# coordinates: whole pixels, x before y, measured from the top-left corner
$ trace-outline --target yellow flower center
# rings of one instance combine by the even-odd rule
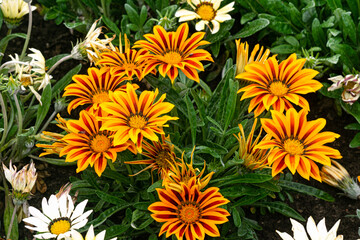
[[[131,116],[128,120],[128,124],[131,128],[142,129],[146,126],[147,122],[146,118],[144,116],[138,115],[135,115]]]
[[[164,169],[169,169],[170,167],[170,163],[168,162],[172,161],[172,160],[171,156],[169,152],[165,150],[161,150],[157,155],[157,157],[155,159],[156,162],[159,167],[159,168]]]
[[[111,101],[108,94],[108,91],[103,91],[95,93],[92,97],[92,102],[95,104],[99,104],[105,102],[109,102]]]
[[[271,83],[269,87],[269,91],[274,95],[280,97],[281,97],[288,93],[289,88],[283,83],[280,81],[275,81]]]
[[[170,64],[178,64],[182,62],[182,57],[178,52],[172,51],[167,52],[164,56],[159,56],[162,61],[167,63]]]
[[[31,86],[31,78],[29,77],[22,77],[21,80],[21,85],[25,87],[29,86],[30,84]]]
[[[90,146],[93,151],[96,152],[100,153],[105,152],[111,147],[111,141],[107,136],[100,133],[100,134],[95,135],[91,141],[90,142]]]
[[[196,203],[192,202],[186,202],[179,206],[178,213],[179,218],[183,223],[187,224],[196,222],[200,219],[201,215],[201,211]]]
[[[137,67],[138,66],[133,63],[131,61],[130,63],[126,63],[122,66],[126,69],[124,70],[130,71],[131,70],[135,70]]]
[[[50,223],[49,228],[50,233],[57,235],[59,235],[67,232],[70,230],[71,224],[70,219],[66,218],[59,218],[54,220]]]
[[[345,86],[344,84],[344,90],[352,89],[355,85],[357,83],[350,81],[352,82],[348,82]]]
[[[211,3],[202,3],[198,5],[195,11],[201,18],[202,20],[209,21],[213,20],[215,18],[216,12],[213,7],[213,4]]]
[[[304,145],[299,140],[293,139],[288,139],[284,141],[283,146],[284,150],[290,154],[293,155],[299,155],[303,154],[304,150]]]

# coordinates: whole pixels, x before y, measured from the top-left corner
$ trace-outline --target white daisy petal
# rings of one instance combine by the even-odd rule
[[[85,219],[73,225],[71,229],[74,230],[79,229],[85,226],[88,220],[89,219]]]
[[[318,229],[314,220],[311,216],[308,219],[306,226],[306,229],[311,239],[319,239],[319,234]]]
[[[85,207],[88,201],[89,200],[85,200],[83,201],[77,205],[77,206],[73,212],[72,216],[71,214],[71,219],[72,221],[83,214]]]
[[[294,240],[289,234],[284,232],[280,232],[276,230],[276,234],[277,232],[283,240]]]
[[[230,3],[225,6],[217,11],[217,14],[224,14],[229,12],[235,9],[233,7],[235,3],[236,2],[231,2],[233,3]]]
[[[39,228],[46,229],[48,228],[48,224],[43,221],[40,219],[36,217],[29,217],[22,220],[25,222],[31,224],[36,227]]]
[[[218,21],[214,20],[211,21],[211,22],[213,26],[213,29],[210,29],[211,33],[214,34],[218,32],[220,28],[220,25]]]
[[[56,237],[56,236],[55,234],[47,233],[44,233],[40,234],[34,235],[35,238],[40,239],[50,239]]]
[[[290,218],[290,220],[292,225],[292,229],[294,233],[294,239],[297,240],[308,240],[307,234],[305,229],[302,224],[301,224],[295,220]]]
[[[84,213],[79,217],[72,221],[72,223],[76,224],[77,223],[83,221],[83,220],[88,218],[88,217],[92,212],[94,210],[90,210]]]
[[[221,23],[228,20],[231,20],[231,16],[228,14],[222,14],[218,15],[213,19]]]
[[[35,208],[31,206],[30,206],[28,210],[31,215],[35,217],[40,219],[47,224],[48,224],[52,221],[47,217],[42,213],[42,212]]]
[[[95,240],[104,240],[106,232],[105,230],[97,234]]]
[[[195,26],[196,30],[199,31],[200,31],[204,30],[205,26],[205,23],[208,21],[200,20],[202,21],[197,22]]]
[[[74,204],[72,200],[70,194],[68,197],[68,210],[66,216],[68,218],[70,218],[71,215],[74,210]]]
[[[219,8],[222,1],[223,0],[212,0],[213,5],[213,9],[216,10]]]
[[[93,230],[93,225],[91,225],[90,228],[89,228],[87,233],[85,237],[85,240],[91,239],[92,240],[95,238],[94,229]]]
[[[59,204],[60,214],[61,217],[66,217],[67,213],[67,209],[68,195],[62,195],[58,200]]]
[[[71,233],[71,240],[84,240],[81,234],[78,232],[74,230],[72,230]]]

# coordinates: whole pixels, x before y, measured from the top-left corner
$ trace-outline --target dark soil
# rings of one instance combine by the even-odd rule
[[[308,182],[295,174],[295,181],[315,187],[325,191],[335,197],[335,202],[327,202],[307,195],[293,194],[294,202],[288,204],[295,209],[306,219],[311,215],[317,223],[324,217],[326,218],[326,224],[329,230],[339,218],[341,222],[338,233],[343,234],[345,239],[350,240],[354,240],[358,238],[357,230],[360,225],[360,220],[356,218],[344,217],[347,215],[354,215],[357,209],[360,205],[357,201],[338,195],[340,191],[325,184],[320,183],[312,179]],[[360,175],[360,167],[357,157],[360,152],[360,149],[352,149],[348,147],[351,140],[356,132],[347,130],[344,130],[344,126],[356,121],[350,116],[345,114],[338,116],[334,108],[333,100],[322,97],[316,94],[311,94],[305,97],[309,100],[311,111],[307,119],[326,118],[327,124],[324,130],[332,131],[342,135],[331,146],[340,150],[343,156],[339,162],[348,170],[351,176],[355,177]],[[76,33],[72,34],[67,28],[62,25],[57,26],[52,22],[45,22],[37,12],[34,12],[34,25],[31,40],[29,46],[41,50],[46,59],[62,53],[68,53],[72,50],[71,42],[76,43],[76,40],[82,36]],[[258,232],[258,236],[260,240],[265,240],[280,239],[275,230],[291,233],[291,226],[289,218],[279,214],[271,214],[261,215],[258,213],[246,217],[257,220],[264,230]],[[63,185],[67,182],[70,176],[76,175],[75,171],[75,167],[61,167],[49,165],[47,170],[51,176],[44,179],[47,185],[47,190],[44,195],[37,192],[31,200],[30,205],[40,207],[42,198],[47,197],[56,192]],[[71,60],[64,63],[52,74],[55,79],[59,79],[69,70],[80,62]],[[14,40],[10,42],[6,55],[16,53],[20,54],[23,42],[22,40]],[[20,239],[31,238],[30,232],[20,230]],[[18,32],[26,32],[27,20],[24,20],[21,27]],[[5,27],[3,27],[0,36],[4,36],[6,31]],[[83,62],[84,66],[81,71],[86,72],[87,63]],[[20,225],[20,229],[24,229],[23,225]],[[0,208],[2,203],[0,199]],[[62,114],[66,114],[65,110]]]

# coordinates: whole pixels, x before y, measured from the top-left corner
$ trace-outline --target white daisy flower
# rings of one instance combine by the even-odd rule
[[[29,8],[27,3],[22,0],[3,0],[0,4],[0,8],[3,14],[5,20],[10,23],[15,25],[19,24],[24,15],[28,14],[29,12]],[[31,6],[31,11],[35,10],[36,8],[35,6]]]
[[[325,218],[324,218],[316,225],[314,219],[310,216],[307,221],[306,230],[305,229],[302,224],[301,224],[295,220],[290,218],[292,225],[293,237],[291,237],[288,233],[276,231],[280,236],[283,240],[309,240],[308,235],[309,235],[311,240],[342,240],[344,236],[340,235],[336,236],[338,235],[336,233],[340,223],[339,219],[332,228],[328,231],[327,230],[325,223]]]
[[[94,232],[93,225],[91,225],[85,237],[85,239],[83,237],[80,233],[74,230],[71,231],[71,237],[65,238],[65,240],[103,240],[105,239],[106,230],[103,231],[99,233],[95,236]],[[114,237],[116,238],[109,239],[111,240],[115,240],[118,238]]]
[[[191,11],[185,9],[181,9],[176,12],[175,16],[180,18],[179,21],[180,22],[188,21],[196,19],[202,19],[196,23],[195,27],[197,31],[204,30],[206,24],[208,26],[212,34],[214,34],[218,32],[220,28],[220,23],[231,19],[231,16],[227,13],[235,9],[233,7],[236,2],[232,2],[220,9],[219,8],[223,0],[187,0],[188,4],[195,10]],[[210,21],[212,24],[212,29],[209,25]]]
[[[26,225],[25,227],[31,230],[37,231],[37,234],[33,237],[40,239],[49,239],[53,238],[58,239],[62,239],[71,236],[71,231],[82,228],[88,221],[88,216],[91,214],[92,210],[90,210],[84,213],[84,210],[88,200],[85,200],[80,203],[74,209],[74,204],[72,199],[70,195],[65,194],[58,198],[54,195],[51,195],[48,201],[43,197],[42,204],[42,212],[37,209],[33,207],[29,207],[29,213],[32,216],[23,220],[24,222],[32,225],[33,226]]]

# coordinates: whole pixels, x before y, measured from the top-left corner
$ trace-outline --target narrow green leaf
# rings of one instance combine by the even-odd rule
[[[254,206],[260,206],[268,208],[284,215],[301,221],[305,221],[305,220],[300,214],[290,207],[285,203],[281,202],[256,202],[258,203],[253,203]]]
[[[51,58],[46,60],[46,64],[45,64],[47,69],[49,69],[57,62],[62,58],[69,55],[70,54],[61,54],[57,55]]]
[[[243,206],[247,206],[251,205],[256,202],[266,197],[269,193],[265,191],[264,190],[261,194],[254,196],[245,196],[241,198],[241,199],[237,201],[232,204],[232,207]]]
[[[357,44],[356,27],[354,22],[350,15],[351,14],[350,12],[346,12],[346,13],[341,15],[343,24],[343,30],[344,38],[345,40],[348,36],[355,46]]]
[[[219,186],[231,185],[237,183],[260,183],[268,181],[272,179],[272,176],[267,174],[252,173],[248,173],[248,174],[233,176],[227,176],[225,177],[212,180],[212,183],[219,182],[221,182],[220,183],[216,185]]]
[[[231,79],[229,79],[229,91],[228,100],[226,106],[225,114],[224,129],[228,129],[230,123],[233,118],[235,112],[237,97],[237,92],[239,88],[239,82]]]
[[[6,200],[3,218],[4,223],[3,221],[6,235],[8,232],[8,230],[12,216],[14,208],[13,204],[10,202],[12,201],[10,197],[11,196],[5,196]],[[18,240],[19,238],[18,225],[17,221],[17,217],[15,215],[15,218],[13,222],[12,231],[11,229],[10,239],[14,240]]]
[[[242,223],[241,221],[241,217],[239,213],[236,208],[233,208],[232,216],[234,221],[234,225],[237,227],[240,227]]]
[[[9,35],[8,35],[4,37],[0,40],[0,50],[2,50],[5,45],[11,40],[18,37],[21,38],[26,39],[26,34],[22,33],[14,33]]]
[[[137,25],[138,26],[140,26],[140,21],[139,17],[140,18],[136,10],[130,5],[126,3],[124,6],[128,16],[131,22]]]
[[[147,192],[150,192],[148,193],[155,191],[157,187],[158,188],[161,188],[162,186],[162,180],[160,180],[156,182],[151,185],[147,190]]]
[[[107,27],[112,31],[118,36],[120,35],[120,30],[116,24],[108,18],[107,17],[103,15],[102,18],[102,19]]]
[[[360,132],[358,132],[351,141],[349,145],[349,147],[353,148],[357,148],[360,147]]]
[[[149,206],[151,203],[152,202],[138,202],[134,204],[134,206],[135,208],[140,210],[147,211]]]
[[[118,237],[125,232],[130,228],[130,224],[125,224],[127,225],[122,224],[120,225],[114,225],[106,229],[106,239],[109,239],[114,237]]]
[[[147,19],[147,9],[145,5],[143,5],[141,9],[140,14],[139,20],[140,22],[140,26],[143,26]]]
[[[41,99],[42,105],[39,105],[37,113],[37,116],[35,124],[35,131],[36,133],[47,114],[49,110],[51,103],[52,95],[52,91],[51,86],[49,83],[45,88],[42,93]]]
[[[242,30],[235,34],[234,36],[237,38],[245,38],[254,35],[254,34],[268,26],[270,23],[271,22],[267,19],[263,18],[258,18],[260,19],[257,19],[247,23],[242,29]]]
[[[332,11],[333,10],[334,10],[338,8],[342,8],[341,0],[327,0],[328,5]]]
[[[186,95],[185,98],[185,102],[187,106],[188,118],[190,123],[190,127],[192,140],[192,145],[195,146],[196,144],[196,136],[197,120],[196,113],[193,105],[191,100],[190,99],[188,95]]]
[[[96,190],[95,192],[96,194],[100,199],[106,201],[104,202],[108,202],[116,205],[121,204],[119,205],[123,204],[121,205],[127,204],[127,202],[120,198],[109,194],[100,190]]]
[[[350,130],[360,130],[360,124],[358,123],[352,123],[347,125],[343,128],[345,129]]]
[[[49,158],[41,157],[41,161],[49,163],[53,165],[60,166],[73,166],[77,164],[75,160],[75,162],[65,162],[65,159]]]
[[[61,93],[61,92],[71,81],[73,76],[79,72],[80,70],[82,65],[80,64],[78,64],[78,65],[65,74],[60,80],[56,82],[56,83],[53,87],[52,91],[53,95],[52,96],[54,97]]]

